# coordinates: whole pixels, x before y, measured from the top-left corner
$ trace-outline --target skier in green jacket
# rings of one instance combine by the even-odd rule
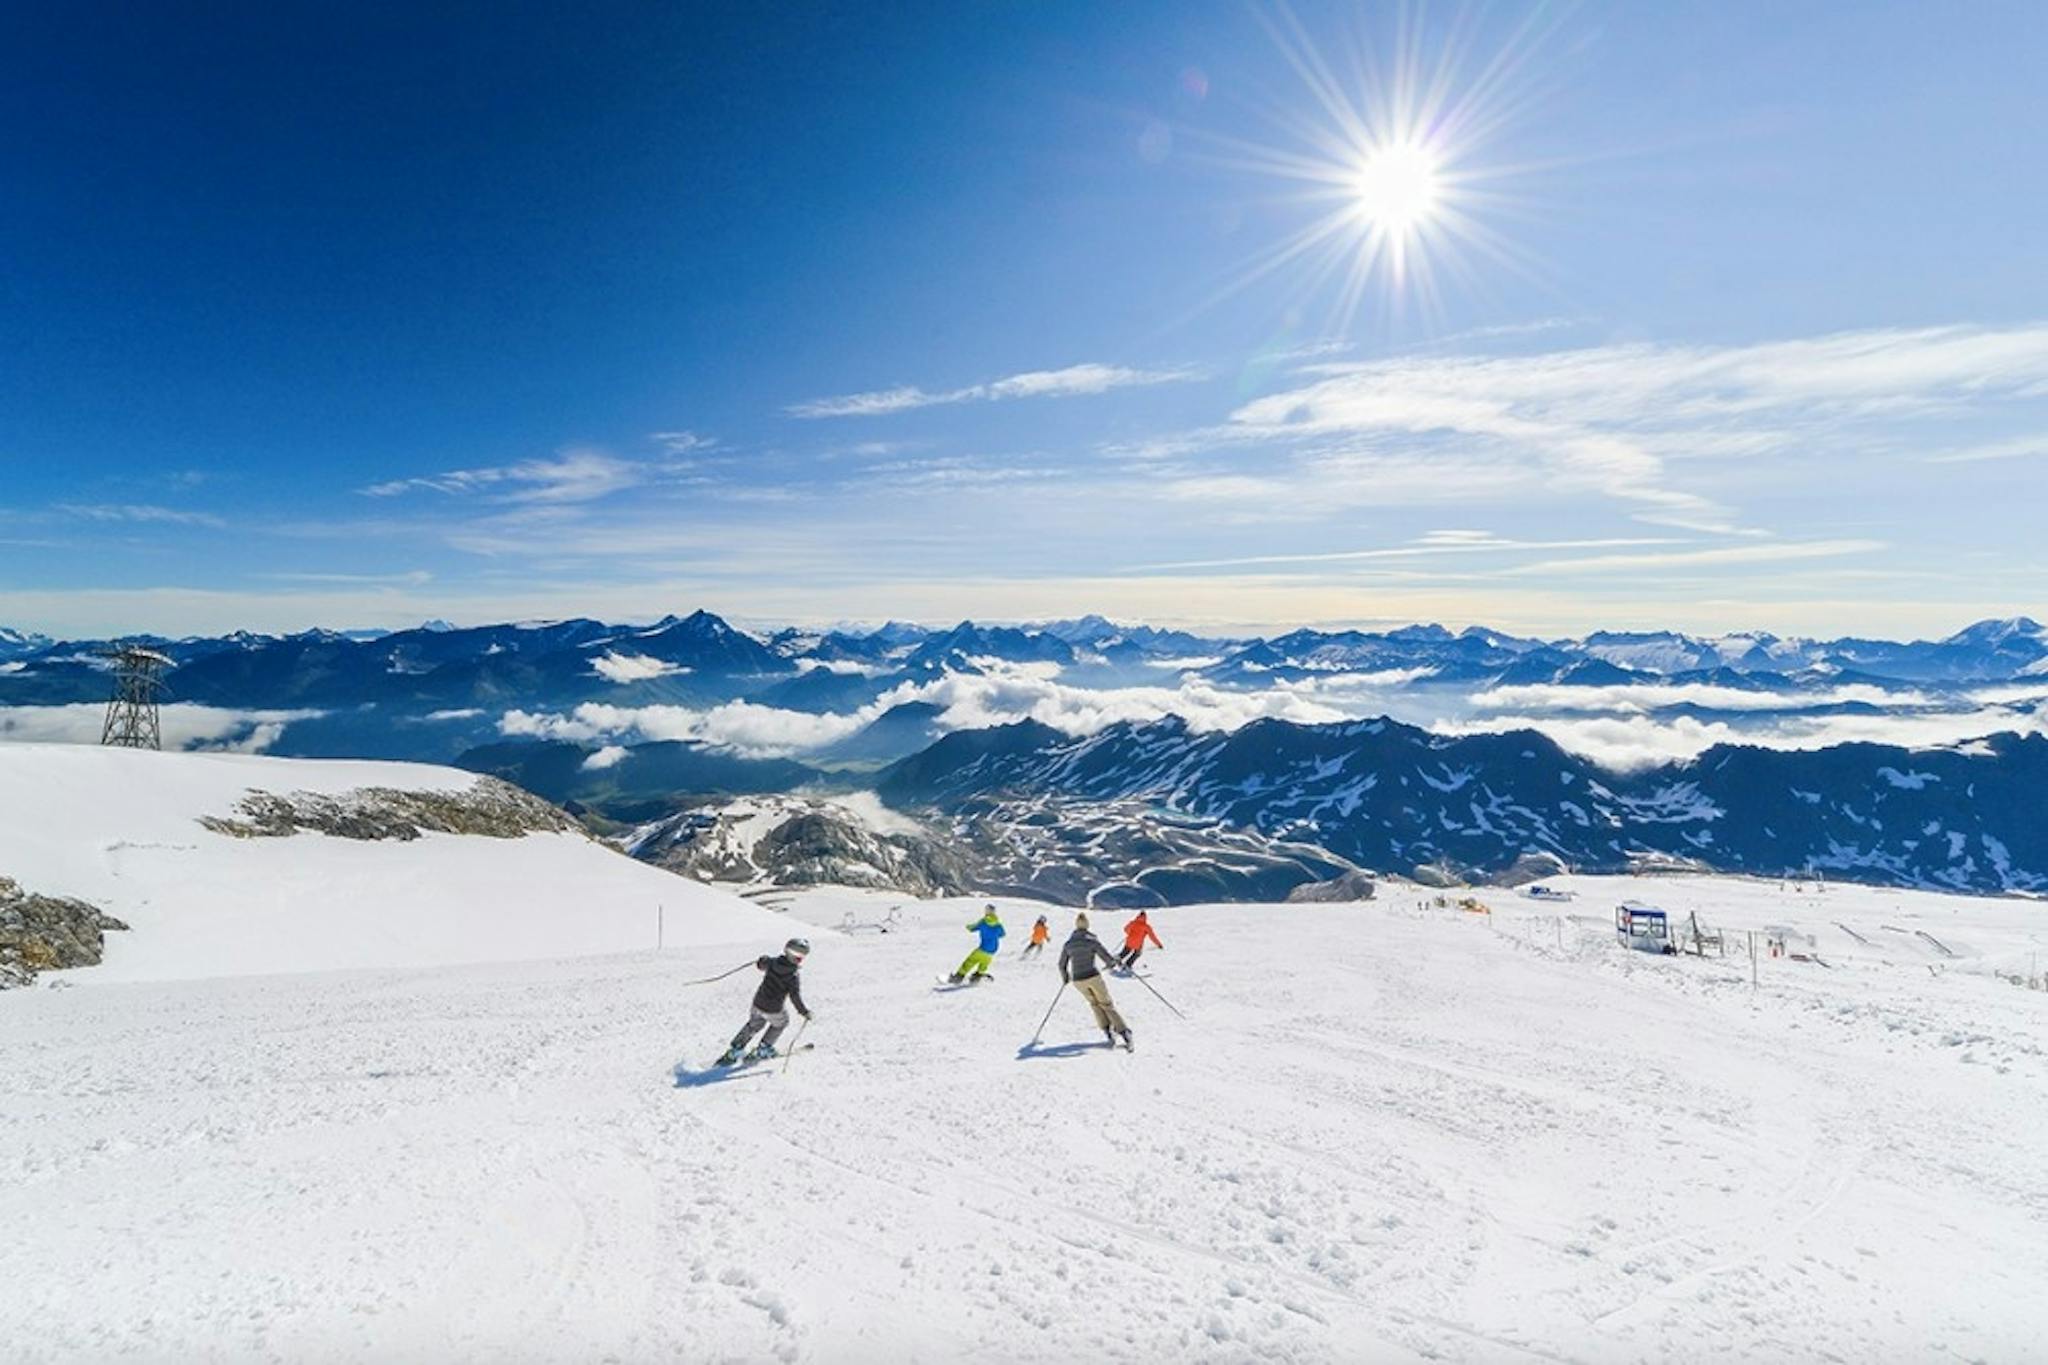
[[[986,906],[984,916],[965,927],[979,936],[978,945],[963,961],[949,979],[952,984],[958,984],[970,978],[977,983],[989,978],[989,968],[1006,930],[1000,922],[996,907],[991,903]]]

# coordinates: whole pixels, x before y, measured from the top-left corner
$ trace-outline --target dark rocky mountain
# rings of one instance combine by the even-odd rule
[[[1047,798],[973,802],[928,821],[879,827],[857,810],[831,800],[770,795],[696,805],[635,829],[619,842],[633,856],[701,880],[784,885],[832,884],[892,888],[912,895],[995,894],[1020,896],[1068,905],[1125,908],[1235,900],[1281,900],[1300,887],[1346,878],[1343,898],[1358,898],[1358,869],[1327,851],[1149,807],[1144,802],[1069,802]]]
[[[926,748],[942,736],[939,720],[945,709],[930,702],[905,702],[890,708],[853,735],[818,752],[817,761],[847,764],[883,764],[903,758]]]
[[[729,676],[775,678],[795,672],[795,665],[752,636],[738,630],[711,613],[700,610],[683,619],[668,617],[652,628],[608,635],[601,643],[618,655],[652,659],[694,671]]]
[[[1228,642],[1194,635],[1184,631],[1157,629],[1149,626],[1115,623],[1099,615],[1089,615],[1078,619],[1052,622],[1028,628],[1061,639],[1071,645],[1113,657],[1163,658],[1183,658],[1215,653]]]
[[[47,649],[54,643],[49,637],[38,634],[0,627],[0,662],[35,654]]]
[[[1775,876],[1820,871],[1867,881],[1981,891],[2048,890],[2048,823],[2040,819],[2041,794],[2048,789],[2048,738],[2006,734],[1953,749],[1915,750],[1863,743],[1805,752],[1722,746],[1690,762],[1619,775],[1572,756],[1534,731],[1446,737],[1385,720],[1316,726],[1261,720],[1231,733],[1200,733],[1171,718],[1143,725],[1120,724],[1079,740],[1031,723],[951,736],[884,772],[877,789],[892,806],[941,812],[963,811],[987,800],[1145,801],[1159,808],[1321,848],[1368,869],[1403,874],[1444,863],[1477,878],[1502,870],[1527,853],[1550,853],[1585,871],[1623,870],[1651,860]]]
[[[1072,664],[1077,659],[1073,647],[1058,636],[1007,627],[978,625],[971,621],[963,621],[953,629],[927,637],[907,656],[906,663],[912,665],[937,663],[956,656],[963,658],[994,658],[1016,663],[1041,662]]]
[[[892,889],[916,896],[956,895],[977,890],[974,869],[950,843],[914,829],[877,830],[848,808],[818,799],[778,795],[694,806],[637,828],[619,842],[635,858],[701,881],[792,886],[825,884]]]

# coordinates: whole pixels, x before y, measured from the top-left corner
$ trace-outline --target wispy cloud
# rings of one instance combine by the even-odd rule
[[[1551,574],[1626,570],[1635,573],[1683,570],[1739,564],[1750,564],[1840,557],[1874,552],[1885,548],[1885,542],[1865,539],[1840,539],[1816,541],[1767,542],[1658,553],[1612,554],[1545,560],[1517,566],[1504,572],[1519,574]]]
[[[1308,383],[1239,406],[1225,427],[1198,435],[1209,446],[1310,443],[1312,457],[1358,463],[1383,476],[1404,464],[1430,466],[1448,458],[1533,480],[1551,492],[1595,494],[1622,501],[1643,520],[1723,533],[1737,529],[1735,514],[1675,475],[1682,462],[1802,452],[1882,430],[1895,443],[1901,424],[2048,398],[2048,324],[2002,329],[1965,326],[1876,330],[1742,346],[1688,347],[1640,343],[1511,356],[1413,355],[1362,364],[1317,367]],[[1994,458],[2039,448],[1997,442],[1962,458]]]
[[[571,449],[551,459],[537,459],[504,466],[474,468],[376,483],[360,490],[365,496],[392,497],[418,491],[432,491],[455,495],[490,492],[501,501],[518,504],[557,505],[592,501],[643,483],[648,472],[638,464],[592,450]]]
[[[1430,532],[1406,545],[1315,553],[1263,555],[1221,559],[1180,561],[1140,567],[1152,570],[1194,569],[1274,564],[1314,564],[1410,558],[1439,555],[1459,555],[1650,546],[1680,543],[1669,537],[1611,537],[1586,539],[1526,540],[1507,538],[1488,531],[1443,530]]]
[[[967,457],[935,457],[927,459],[898,460],[867,466],[857,478],[848,481],[848,486],[931,490],[973,488],[1049,480],[1063,475],[1068,471]]]
[[[258,576],[267,580],[295,583],[337,585],[386,585],[398,587],[421,587],[431,583],[434,576],[425,569],[385,574],[365,574],[338,572],[269,572]]]
[[[958,389],[933,391],[910,385],[794,403],[785,410],[792,416],[811,418],[883,415],[941,405],[1026,398],[1096,395],[1116,389],[1183,382],[1201,378],[1200,372],[1192,369],[1145,370],[1085,362],[1055,370],[1032,371]]]
[[[715,448],[720,444],[715,438],[689,430],[676,430],[650,433],[648,438],[671,455],[684,455],[701,453]]]
[[[1943,452],[1931,457],[1932,463],[1969,463],[1994,460],[2048,456],[2048,434],[2035,434],[2016,438],[1986,443]]]
[[[224,529],[228,523],[222,518],[211,514],[148,504],[67,504],[58,504],[57,511],[67,515],[97,522],[110,523],[177,525]]]
[[[167,703],[161,707],[162,738],[167,748],[259,753],[273,745],[290,723],[323,715],[319,710],[261,710],[225,709],[189,703]],[[96,744],[104,721],[104,706],[98,703],[71,703],[52,705],[0,707],[0,742]]]

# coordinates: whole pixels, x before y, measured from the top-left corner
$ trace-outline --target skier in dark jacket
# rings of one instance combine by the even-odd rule
[[[814,1016],[802,997],[799,968],[810,950],[808,940],[793,937],[786,943],[782,954],[774,957],[762,956],[754,965],[765,975],[753,999],[748,1021],[733,1038],[728,1049],[717,1061],[717,1065],[730,1066],[739,1061],[749,1041],[766,1026],[760,1042],[747,1056],[747,1060],[762,1060],[776,1055],[776,1043],[790,1022],[786,1004],[792,1004],[807,1021]]]
[[[1131,1030],[1115,1007],[1101,973],[1101,967],[1116,965],[1116,960],[1090,931],[1088,916],[1084,913],[1076,915],[1075,928],[1063,947],[1059,964],[1063,981],[1071,983],[1089,1004],[1097,1026],[1104,1032],[1106,1041],[1113,1046],[1119,1036],[1128,1050],[1132,1044]]]

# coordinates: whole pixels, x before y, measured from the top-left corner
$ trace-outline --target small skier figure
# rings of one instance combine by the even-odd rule
[[[1046,915],[1039,915],[1033,925],[1029,942],[1020,955],[1020,960],[1042,954],[1049,941],[1049,927]]]
[[[1132,1045],[1132,1032],[1114,1005],[1100,970],[1100,966],[1114,966],[1116,960],[1090,931],[1088,915],[1081,913],[1076,916],[1075,928],[1062,949],[1060,968],[1063,981],[1068,982],[1089,1002],[1097,1028],[1102,1030],[1109,1045],[1114,1046],[1119,1035],[1128,1051]]]
[[[1117,958],[1117,964],[1127,971],[1133,971],[1148,938],[1153,946],[1164,948],[1151,925],[1145,912],[1141,910],[1125,927],[1124,934],[1125,946]]]
[[[786,1004],[792,1004],[807,1021],[814,1017],[801,995],[800,968],[811,947],[804,938],[793,938],[787,941],[781,954],[773,957],[763,956],[754,965],[765,975],[753,999],[748,1020],[733,1038],[727,1050],[717,1061],[718,1066],[731,1066],[740,1060],[749,1041],[766,1026],[759,1045],[744,1054],[748,1061],[758,1061],[776,1056],[776,1043],[790,1022]]]
[[[980,936],[977,948],[969,953],[949,980],[953,984],[958,984],[970,977],[977,983],[989,978],[989,968],[1006,932],[1005,927],[1000,923],[996,907],[989,903],[982,918],[965,927]]]

